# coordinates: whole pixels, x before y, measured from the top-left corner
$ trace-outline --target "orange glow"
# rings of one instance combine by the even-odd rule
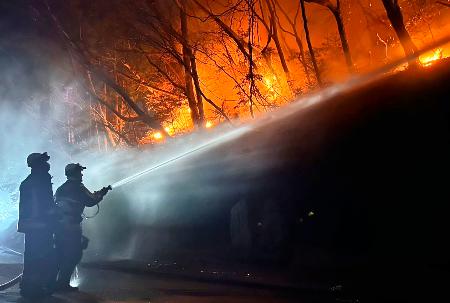
[[[255,22],[255,37],[238,37],[245,49],[248,43],[254,41],[252,63],[247,56],[249,49],[241,51],[234,38],[226,34],[211,18],[206,22],[197,22],[195,16],[189,17],[192,45],[198,44],[203,51],[195,52],[196,73],[183,78],[184,66],[158,46],[151,43],[145,44],[145,51],[129,45],[130,53],[121,60],[127,74],[134,77],[120,77],[122,87],[149,113],[154,112],[162,129],[152,129],[140,123],[136,124],[112,118],[106,107],[100,114],[129,140],[140,144],[164,144],[167,139],[196,131],[200,128],[213,129],[228,119],[239,124],[248,122],[321,89],[317,79],[319,73],[326,86],[345,81],[352,73],[347,67],[337,27],[329,11],[318,5],[309,5],[307,11],[313,20],[326,20],[327,26],[318,26],[312,29],[313,46],[318,63],[317,72],[313,66],[312,57],[305,45],[301,32],[299,38],[292,34],[291,22],[298,7],[298,1],[282,0],[255,6],[257,17],[270,16],[268,4],[277,2],[274,8],[278,13],[277,22],[270,25],[279,27],[278,34],[284,45],[280,49],[276,47],[274,33],[260,22]],[[345,7],[346,25],[350,51],[356,74],[364,75],[404,57],[404,50],[389,21],[381,1],[361,1],[351,0]],[[450,33],[450,11],[425,0],[427,10],[416,12],[416,5],[407,5],[411,1],[401,0],[405,21],[412,40],[420,50]],[[248,22],[230,22],[247,16],[244,3],[231,9],[233,1],[205,1],[211,4],[210,10],[216,14],[229,4],[230,17],[219,17],[239,36],[250,31]],[[417,56],[413,63],[428,68],[443,58],[450,57],[450,42]],[[105,92],[102,96],[124,115],[134,115],[124,100],[115,101],[116,94]],[[141,63],[143,51],[151,56],[150,60],[162,60],[158,64],[161,68],[153,68]],[[409,67],[407,63],[393,67],[391,72],[399,72]],[[176,53],[183,44],[174,39],[173,47]],[[190,76],[198,76],[198,87],[193,86],[195,80]],[[105,67],[109,66],[109,61],[102,63]],[[218,44],[217,33],[222,37]],[[98,57],[107,60],[109,55]],[[297,30],[302,31],[300,21]],[[121,38],[122,30],[116,34]],[[150,87],[144,83],[155,83]],[[148,37],[153,35],[151,28]],[[281,13],[283,7],[287,14]],[[205,14],[198,10],[199,16]],[[99,51],[108,50],[102,47]],[[202,125],[197,124],[200,119]]]
[[[165,126],[164,129],[165,130],[167,134],[171,136],[175,134],[175,131],[173,126]]]
[[[277,79],[275,75],[274,74],[271,78],[270,76],[263,77],[263,81],[265,86],[267,90],[267,93],[266,97],[271,101],[272,101],[276,100],[279,95],[278,91],[280,90],[280,89],[277,84]]]
[[[434,62],[443,58],[443,50],[442,48],[438,48],[431,54],[420,56],[420,61],[423,66],[428,67],[426,66],[431,66]]]
[[[180,135],[189,132],[193,129],[193,125],[190,113],[190,108],[185,104],[179,108],[175,109],[172,116],[170,120],[165,121],[162,123],[165,130],[170,136],[176,135]]]
[[[157,132],[153,134],[153,138],[157,140],[161,140],[163,137],[163,136],[161,132]]]

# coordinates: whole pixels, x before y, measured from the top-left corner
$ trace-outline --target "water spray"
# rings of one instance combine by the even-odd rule
[[[241,127],[209,141],[193,148],[181,154],[160,163],[150,167],[142,171],[118,181],[110,186],[114,189],[120,187],[136,180],[158,169],[168,165],[176,161],[184,158],[188,156],[212,146],[217,145],[238,137],[250,130],[250,126],[244,126],[246,127]]]
[[[450,42],[450,35],[433,43],[425,47],[411,55],[404,57],[365,75],[357,76],[344,83],[334,85],[330,87],[326,88],[319,92],[311,95],[283,108],[281,116],[288,114],[300,109],[304,109],[347,89],[350,89],[362,84],[366,83],[374,79],[378,76],[382,75],[398,66],[415,61],[422,54]],[[117,188],[134,181],[160,168],[168,165],[176,161],[212,146],[228,141],[241,135],[247,132],[251,129],[249,125],[245,127],[241,127],[217,138],[205,143],[179,155],[155,165],[135,174],[118,181],[111,185],[112,188]]]

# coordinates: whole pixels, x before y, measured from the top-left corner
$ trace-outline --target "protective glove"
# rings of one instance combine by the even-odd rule
[[[112,190],[112,188],[110,185],[106,187],[104,187],[100,190],[100,194],[103,196],[105,196],[108,192],[108,191]]]

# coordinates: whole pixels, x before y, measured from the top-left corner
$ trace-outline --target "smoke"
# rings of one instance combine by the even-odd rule
[[[53,183],[58,185],[62,180],[59,168],[70,158],[70,151],[64,148],[65,140],[61,135],[64,131],[66,113],[63,95],[73,80],[61,50],[55,43],[40,34],[36,27],[35,20],[29,16],[29,7],[22,1],[0,3],[0,75],[0,118],[2,131],[0,135],[0,198],[0,239],[2,231],[9,228],[9,233],[14,229],[12,226],[17,219],[18,198],[18,190],[20,183],[29,173],[29,169],[26,164],[26,156],[33,152],[42,152],[47,151],[51,157],[52,167],[50,173],[54,176]]]
[[[259,195],[262,203],[271,196],[264,197],[273,182],[270,179],[271,170],[282,165],[283,161],[279,156],[280,141],[277,137],[277,123],[293,116],[300,118],[299,113],[347,89],[347,85],[336,85],[317,94],[312,95],[277,112],[270,114],[249,124],[231,129],[227,125],[210,132],[196,133],[175,140],[150,150],[123,150],[103,155],[101,160],[80,155],[87,166],[86,175],[94,188],[102,185],[113,184],[113,190],[103,201],[99,215],[94,219],[85,221],[86,234],[96,240],[91,243],[89,258],[106,257],[124,259],[144,259],[163,250],[183,249],[178,233],[184,229],[185,241],[194,236],[188,229],[213,229],[223,230],[228,228],[229,212],[232,206],[241,199],[253,195]],[[278,136],[286,139],[286,133],[282,132]]]
[[[80,163],[88,167],[85,173],[84,183],[92,191],[120,180],[144,169],[189,152],[201,146],[209,145],[204,151],[230,139],[227,126],[212,132],[199,133],[181,138],[152,149],[124,149],[113,151],[94,151],[82,147],[76,150],[68,142],[70,129],[69,118],[75,115],[66,98],[68,91],[76,90],[77,82],[63,56],[46,56],[54,53],[55,45],[45,43],[38,39],[26,40],[15,37],[16,43],[2,40],[0,62],[0,68],[3,81],[0,85],[0,120],[3,131],[0,135],[0,164],[2,168],[0,175],[0,242],[15,237],[15,223],[18,217],[18,191],[21,181],[30,173],[26,163],[26,156],[33,152],[49,152],[54,191],[65,181],[64,167],[68,162]],[[219,197],[235,186],[231,184],[214,185],[203,180],[204,177],[217,178],[219,171],[212,171],[202,176],[192,175],[191,183],[178,188],[173,188],[173,181],[180,182],[185,178],[184,172],[196,169],[190,159],[181,160],[176,163],[147,176],[138,182],[125,186],[110,193],[101,204],[101,212],[96,218],[85,222],[85,229],[88,236],[93,239],[91,247],[92,255],[99,253],[105,258],[111,250],[131,258],[130,241],[139,242],[138,238],[127,240],[135,232],[135,227],[156,225],[177,226],[201,224],[212,212],[217,212],[217,205],[206,205],[201,211],[193,206],[198,201],[206,202],[206,197]],[[215,164],[217,160],[205,158],[204,167]],[[15,241],[12,248],[21,250],[17,245],[21,241]],[[78,105],[85,109],[88,105],[82,102]],[[78,132],[84,132],[83,126],[79,126]],[[232,131],[237,134],[244,129]],[[86,214],[93,213],[89,209]]]
[[[2,80],[0,84],[0,118],[2,130],[0,134],[0,187],[0,243],[16,237],[15,224],[18,217],[19,184],[30,173],[26,163],[26,156],[33,152],[49,152],[54,190],[65,181],[64,166],[70,162],[81,163],[89,168],[85,172],[84,184],[91,190],[97,190],[147,168],[207,144],[205,151],[215,146],[211,141],[218,143],[226,140],[220,136],[228,132],[227,127],[202,134],[193,134],[181,139],[174,140],[151,150],[139,149],[123,149],[115,151],[93,151],[86,148],[89,142],[76,149],[68,143],[72,126],[67,119],[77,115],[67,100],[67,93],[77,89],[77,79],[73,76],[70,64],[59,47],[47,39],[38,37],[28,26],[16,27],[15,18],[0,25],[9,35],[0,37],[0,67]],[[198,175],[192,173],[190,182],[185,182],[186,172],[198,169],[189,157],[133,183],[111,192],[101,204],[100,214],[94,219],[85,221],[86,234],[91,238],[91,255],[99,254],[104,258],[111,251],[131,257],[141,238],[128,239],[132,235],[142,235],[136,230],[144,226],[175,226],[200,225],[213,213],[217,213],[218,205],[209,203],[211,197],[218,199],[233,188],[239,190],[235,184],[219,184],[208,182],[203,178],[213,179],[224,173],[229,176],[239,172],[238,167],[232,172],[212,170],[207,173],[202,172],[218,163],[216,159],[205,157]],[[237,154],[221,160],[228,164]],[[20,250],[19,241],[13,241],[13,248]],[[77,125],[79,133],[86,132],[82,125]],[[89,104],[81,102],[80,107],[85,110]],[[175,189],[173,184],[178,182],[183,184]]]
[[[16,60],[2,60],[0,67],[4,71],[6,80],[0,89],[3,102],[1,106],[0,119],[4,131],[0,136],[0,164],[3,168],[0,181],[1,215],[0,233],[17,220],[18,187],[29,172],[25,159],[29,153],[47,151],[50,156],[51,170],[54,190],[65,181],[64,167],[68,162],[80,163],[87,167],[83,181],[89,189],[96,190],[145,171],[143,175],[122,186],[118,186],[101,202],[99,215],[83,222],[86,235],[92,240],[86,255],[87,259],[124,258],[145,259],[161,250],[177,250],[182,244],[179,233],[191,229],[227,229],[229,208],[244,196],[256,193],[268,181],[260,178],[269,170],[282,162],[278,155],[277,131],[275,126],[269,132],[260,130],[293,115],[330,97],[343,90],[345,86],[335,86],[311,96],[245,126],[231,128],[227,125],[175,139],[153,148],[130,149],[124,148],[107,152],[88,149],[75,150],[67,143],[70,125],[66,121],[73,114],[66,101],[67,90],[76,89],[77,81],[70,72],[67,62],[46,57],[36,57],[36,53],[45,53],[34,48],[31,54],[13,56]],[[188,242],[196,232],[187,233],[183,240]],[[86,210],[87,215],[94,214],[94,209]],[[81,107],[88,105],[80,103]]]
[[[60,148],[62,142],[56,136],[61,125],[62,106],[54,103],[60,93],[59,88],[49,85],[51,77],[48,76],[47,71],[38,71],[36,67],[25,63],[6,60],[0,60],[3,81],[0,86],[2,104],[0,106],[0,118],[2,129],[0,136],[0,164],[2,168],[0,175],[1,208],[0,213],[0,230],[12,222],[17,215],[18,184],[29,172],[26,163],[26,156],[33,152],[42,152],[47,151],[52,157],[53,164],[55,157],[57,162],[67,157],[66,152]],[[59,175],[52,167],[52,175]],[[57,177],[53,182],[60,182]]]
[[[55,189],[64,182],[64,166],[70,162],[78,162],[87,167],[84,182],[89,189],[96,190],[147,170],[145,174],[129,183],[116,188],[103,200],[98,217],[84,221],[85,234],[91,239],[88,258],[145,258],[161,249],[174,249],[182,245],[179,236],[175,241],[172,235],[173,228],[183,232],[189,228],[226,229],[229,210],[233,204],[246,195],[258,195],[263,200],[271,197],[261,197],[275,185],[268,172],[282,165],[290,155],[284,155],[280,152],[282,145],[289,145],[292,138],[301,138],[301,150],[309,149],[321,139],[320,134],[314,134],[314,138],[307,134],[307,129],[291,129],[281,122],[302,118],[299,113],[361,83],[356,81],[351,84],[337,85],[288,106],[275,113],[271,113],[249,125],[231,130],[225,126],[209,132],[195,133],[152,149],[124,149],[107,152],[94,151],[87,149],[75,150],[67,143],[69,130],[68,117],[73,114],[65,100],[68,91],[77,86],[77,79],[71,74],[70,66],[61,54],[55,56],[55,46],[45,41],[20,35],[10,40],[2,40],[0,46],[0,67],[2,78],[0,85],[0,120],[3,131],[0,135],[0,189],[0,234],[17,220],[18,194],[19,185],[29,172],[25,160],[29,153],[47,151],[51,157],[51,172]],[[151,168],[167,162],[156,170]]]

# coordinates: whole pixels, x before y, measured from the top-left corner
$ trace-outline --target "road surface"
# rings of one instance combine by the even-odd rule
[[[220,303],[224,302],[243,303],[262,302],[273,303],[278,302],[283,303],[298,302],[338,302],[334,299],[323,295],[288,292],[280,290],[273,290],[251,287],[228,285],[217,283],[198,282],[166,277],[156,277],[151,275],[127,273],[109,270],[80,268],[79,281],[80,292],[67,295],[57,294],[43,302],[48,303],[72,303],[79,302],[92,303],[103,302],[108,303],[112,302],[157,303],[169,302],[178,303],[202,303],[215,302]],[[17,286],[0,294],[0,302],[29,302],[19,297]]]

